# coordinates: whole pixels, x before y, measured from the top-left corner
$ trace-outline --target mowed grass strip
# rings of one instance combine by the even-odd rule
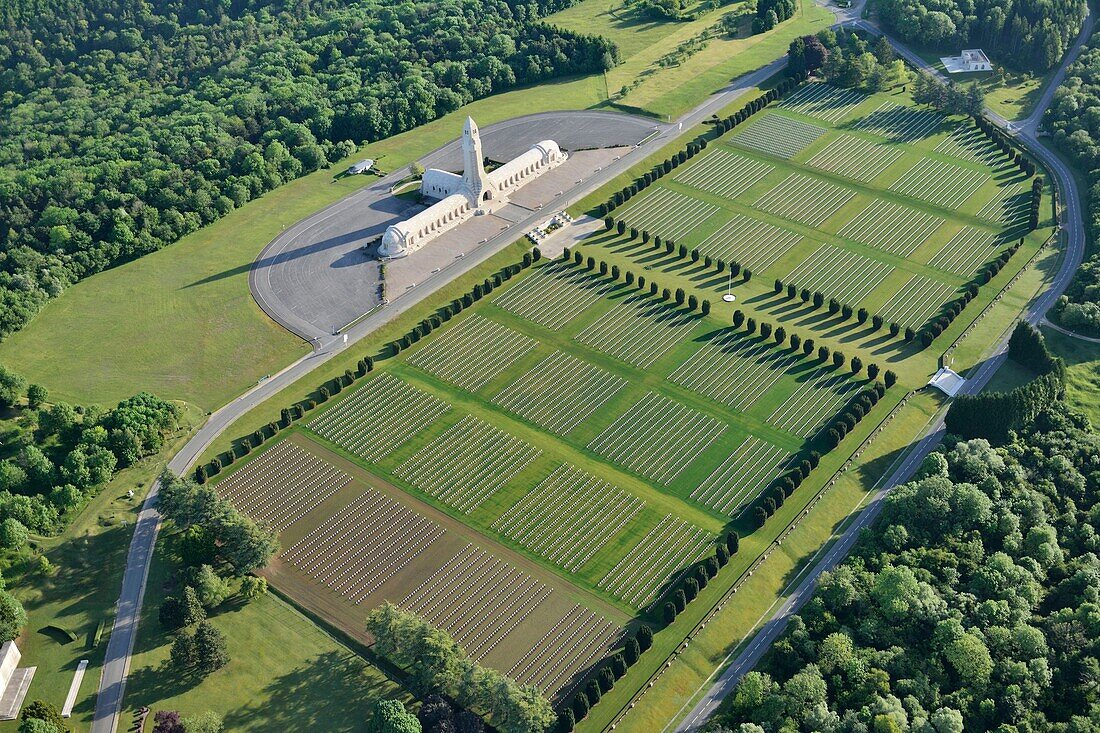
[[[561,352],[554,352],[492,398],[493,402],[559,435],[564,435],[586,419],[628,385],[626,380],[585,361]]]
[[[809,438],[815,435],[843,404],[858,391],[859,385],[847,372],[829,367],[822,367],[801,380],[798,387],[767,419],[771,424],[803,438]]]
[[[317,582],[358,605],[425,551],[429,545],[444,534],[444,528],[375,490],[368,487],[361,496],[335,514],[283,553],[282,558]]]
[[[352,478],[341,470],[287,441],[283,441],[216,485],[217,493],[232,502],[235,507],[255,520],[266,523],[281,532],[348,484]]]
[[[538,341],[475,313],[458,325],[445,331],[407,359],[407,363],[474,392],[506,370],[515,362],[537,346]]]
[[[691,498],[728,516],[735,516],[741,508],[756,498],[771,482],[790,458],[790,453],[755,436],[750,436],[691,493]]]
[[[907,257],[923,243],[945,220],[939,217],[897,203],[876,199],[837,233],[841,236],[902,257]]]
[[[513,287],[507,289],[492,301],[498,306],[520,317],[553,330],[558,330],[582,313],[603,295],[615,287],[614,283],[584,270],[570,262],[559,260],[541,267]]]
[[[714,535],[692,524],[671,515],[667,515],[627,553],[619,563],[606,574],[599,584],[601,588],[636,608],[643,608],[653,601],[661,587],[670,577],[708,553],[714,543]]]
[[[480,661],[506,637],[550,595],[552,589],[493,555],[470,544],[404,597],[399,606],[420,616],[430,623],[447,631],[474,660]]]
[[[888,101],[883,104],[873,112],[855,121],[854,128],[875,134],[897,142],[911,142],[926,138],[938,132],[946,119],[939,113],[896,104]]]
[[[731,199],[737,196],[767,176],[774,168],[769,164],[751,159],[731,152],[719,149],[706,156],[701,160],[676,176],[674,180],[689,186]]]
[[[575,337],[576,341],[603,353],[643,369],[650,366],[688,336],[697,319],[688,312],[670,307],[655,299],[639,294],[624,299]]]
[[[974,194],[990,178],[989,174],[930,158],[923,158],[890,186],[890,190],[946,208],[955,210]]]
[[[936,146],[935,152],[971,162],[995,167],[1005,160],[1003,153],[977,128],[969,124],[959,123],[951,131],[947,137]]]
[[[797,173],[793,173],[783,181],[760,197],[753,205],[759,209],[810,226],[819,226],[837,212],[855,196],[855,192],[847,188],[821,179],[813,178]]]
[[[832,172],[846,177],[865,182],[872,180],[891,166],[903,154],[902,150],[889,147],[850,135],[843,135],[835,140],[809,160],[809,164],[820,169]]]
[[[735,214],[726,224],[700,244],[698,248],[702,253],[727,262],[736,261],[756,272],[760,272],[771,266],[803,239],[801,235],[760,220],[741,214]]]
[[[886,321],[897,323],[903,327],[920,328],[955,292],[957,288],[921,275],[914,275],[892,298],[879,309],[879,313]]]
[[[970,277],[981,264],[988,261],[998,254],[1003,244],[1002,237],[976,227],[965,226],[932,258],[929,265],[965,277]]]
[[[733,329],[716,332],[700,350],[695,353],[668,377],[671,381],[738,410],[746,410],[773,385],[798,358],[794,353],[775,348],[766,341],[748,336]]]
[[[643,500],[628,493],[599,478],[564,463],[513,506],[493,524],[492,528],[568,572],[575,572],[595,555],[615,536],[624,530],[645,504]]]
[[[660,484],[666,485],[674,479],[701,453],[726,430],[723,422],[661,395],[649,391],[611,425],[590,442],[588,447],[603,456],[635,472]]]
[[[459,511],[468,514],[504,486],[540,454],[540,450],[472,416],[467,416],[429,443],[395,470],[395,474]]]
[[[719,211],[718,207],[695,198],[658,185],[652,193],[640,197],[626,207],[619,217],[632,227],[658,234],[667,239],[680,239],[689,235],[698,227]]]
[[[384,371],[359,389],[307,424],[307,428],[365,460],[375,462],[389,455],[408,440],[451,409],[448,403],[415,387]]]
[[[576,603],[569,612],[542,637],[506,672],[507,676],[522,684],[535,686],[559,700],[567,698],[573,689],[573,685],[566,686],[575,671],[588,668],[612,646],[622,634],[622,628]]]
[[[728,142],[744,148],[766,153],[779,158],[790,159],[809,146],[828,131],[825,127],[808,123],[779,114],[765,113],[739,132],[735,133]]]
[[[858,304],[893,271],[892,266],[834,246],[826,244],[821,246],[792,272],[786,281],[799,287],[821,292],[827,297],[832,297],[843,303]]]
[[[810,83],[804,85],[797,92],[781,102],[778,106],[801,114],[818,118],[833,123],[840,121],[865,99],[866,95],[856,90],[839,88],[825,83]]]

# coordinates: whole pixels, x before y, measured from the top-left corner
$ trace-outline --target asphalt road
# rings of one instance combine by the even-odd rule
[[[711,684],[710,688],[674,729],[678,733],[693,733],[700,731],[745,674],[752,669],[785,629],[790,619],[812,596],[821,573],[832,570],[844,559],[864,529],[872,525],[881,510],[883,500],[893,488],[907,481],[943,437],[945,408],[931,422],[922,438],[909,449],[902,461],[878,487],[867,504],[821,557],[805,574],[753,636],[751,641],[734,657],[727,659],[725,669]],[[1043,115],[1053,97],[1054,90],[1064,77],[1066,68],[1077,56],[1090,34],[1096,16],[1090,11],[1077,41],[1048,85],[1032,114],[1022,122],[1014,124],[1014,132],[1023,145],[1053,173],[1063,206],[1061,224],[1065,232],[1066,249],[1059,271],[1048,289],[1030,305],[1025,317],[1028,322],[1038,325],[1069,284],[1084,256],[1085,234],[1076,182],[1069,168],[1036,138],[1036,134]],[[961,392],[973,394],[984,388],[1006,359],[1008,334],[989,351],[988,357],[967,380]],[[894,38],[887,36],[901,55],[918,67],[933,71],[926,63]],[[878,28],[865,20],[853,21],[868,32],[883,34]],[[1005,120],[987,110],[987,116],[1002,127],[1008,127]]]
[[[257,404],[267,399],[435,292],[441,286],[474,267],[516,240],[513,233],[491,239],[479,249],[419,284],[417,288],[395,300],[388,306],[372,313],[339,336],[321,335],[313,340],[315,350],[212,414],[208,421],[168,464],[168,468],[179,475],[188,471],[206,448],[236,420]],[[160,522],[156,506],[159,484],[154,482],[139,514],[129,551],[115,618],[108,642],[91,729],[92,733],[114,733],[121,717],[125,685],[138,628],[150,563]],[[735,80],[675,122],[660,127],[660,132],[613,166],[609,166],[563,197],[562,209],[605,184],[640,158],[688,133],[691,128],[729,104],[783,67],[787,61],[784,57]]]

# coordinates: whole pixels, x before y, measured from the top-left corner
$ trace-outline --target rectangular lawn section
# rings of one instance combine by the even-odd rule
[[[805,115],[818,118],[833,123],[838,123],[853,112],[856,107],[866,99],[866,95],[856,90],[839,88],[825,83],[808,83],[777,106]]]

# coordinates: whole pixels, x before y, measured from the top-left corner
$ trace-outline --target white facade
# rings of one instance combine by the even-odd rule
[[[991,62],[981,49],[967,49],[962,51],[960,56],[940,58],[949,73],[963,73],[987,71],[992,71]]]
[[[508,196],[531,180],[563,162],[567,158],[555,142],[550,140],[541,141],[526,152],[490,173],[486,173],[478,126],[469,116],[464,127],[462,142],[464,169],[462,176],[438,169],[428,169],[422,177],[421,196],[440,200],[430,207],[406,220],[388,227],[382,239],[379,256],[389,258],[405,256],[470,217],[506,200]]]

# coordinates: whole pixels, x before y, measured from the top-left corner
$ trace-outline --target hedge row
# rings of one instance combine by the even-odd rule
[[[365,376],[374,369],[374,356],[366,355],[358,361],[355,370],[346,370],[343,374],[321,384],[315,392],[316,397],[310,397],[281,410],[280,419],[238,439],[236,446],[217,456],[209,462],[197,466],[194,473],[196,481],[201,484],[233,464],[238,459],[237,447],[244,457],[315,408],[352,385],[356,380]],[[495,274],[474,286],[471,291],[441,308],[434,314],[423,319],[404,335],[390,342],[383,351],[384,355],[394,356],[429,334],[444,323],[541,258],[541,252],[537,247],[530,252],[526,252],[520,262],[505,266]]]
[[[1029,214],[1029,230],[1033,231],[1038,228],[1042,195],[1043,178],[1037,176],[1033,181],[1031,195],[1031,202]]]
[[[720,273],[729,269],[733,277],[741,276],[742,280],[746,282],[752,279],[752,270],[743,267],[737,260],[727,261],[702,254],[697,247],[689,251],[685,245],[678,245],[671,239],[664,240],[660,235],[653,235],[647,230],[639,230],[632,226],[629,230],[629,240],[641,238],[643,244],[651,243],[654,250],[664,249],[666,254],[676,256],[680,259],[697,263],[702,261],[705,267],[709,268],[713,267]],[[609,231],[614,228],[621,235],[627,235],[627,224],[621,220],[617,220],[610,216],[605,216],[604,221],[605,229]]]
[[[627,286],[636,286],[639,291],[645,290],[648,283],[648,291],[651,296],[658,297],[664,302],[674,301],[677,306],[686,306],[689,311],[699,310],[704,316],[711,312],[711,302],[707,299],[699,300],[695,294],[687,295],[683,288],[677,288],[674,292],[668,288],[661,288],[656,281],[646,279],[644,275],[635,278],[634,273],[628,270],[624,274],[617,265],[610,266],[604,261],[598,260],[593,256],[586,257],[579,251],[571,252],[568,247],[563,250],[562,259],[567,260],[572,259],[575,265],[585,267],[588,271],[597,272],[602,276],[617,282],[622,276]]]
[[[598,216],[604,217],[664,176],[668,174],[707,147],[707,138],[699,137],[689,143],[682,149],[660,163],[628,185],[613,194],[608,200],[598,206]],[[787,78],[775,87],[746,104],[741,110],[724,118],[714,118],[715,137],[721,136],[771,103],[785,96],[804,82],[806,78],[804,74],[801,78]]]
[[[1018,149],[1014,141],[995,125],[982,116],[975,116],[973,120],[975,127],[980,131],[1027,176],[1033,175],[1036,171],[1036,165]]]

